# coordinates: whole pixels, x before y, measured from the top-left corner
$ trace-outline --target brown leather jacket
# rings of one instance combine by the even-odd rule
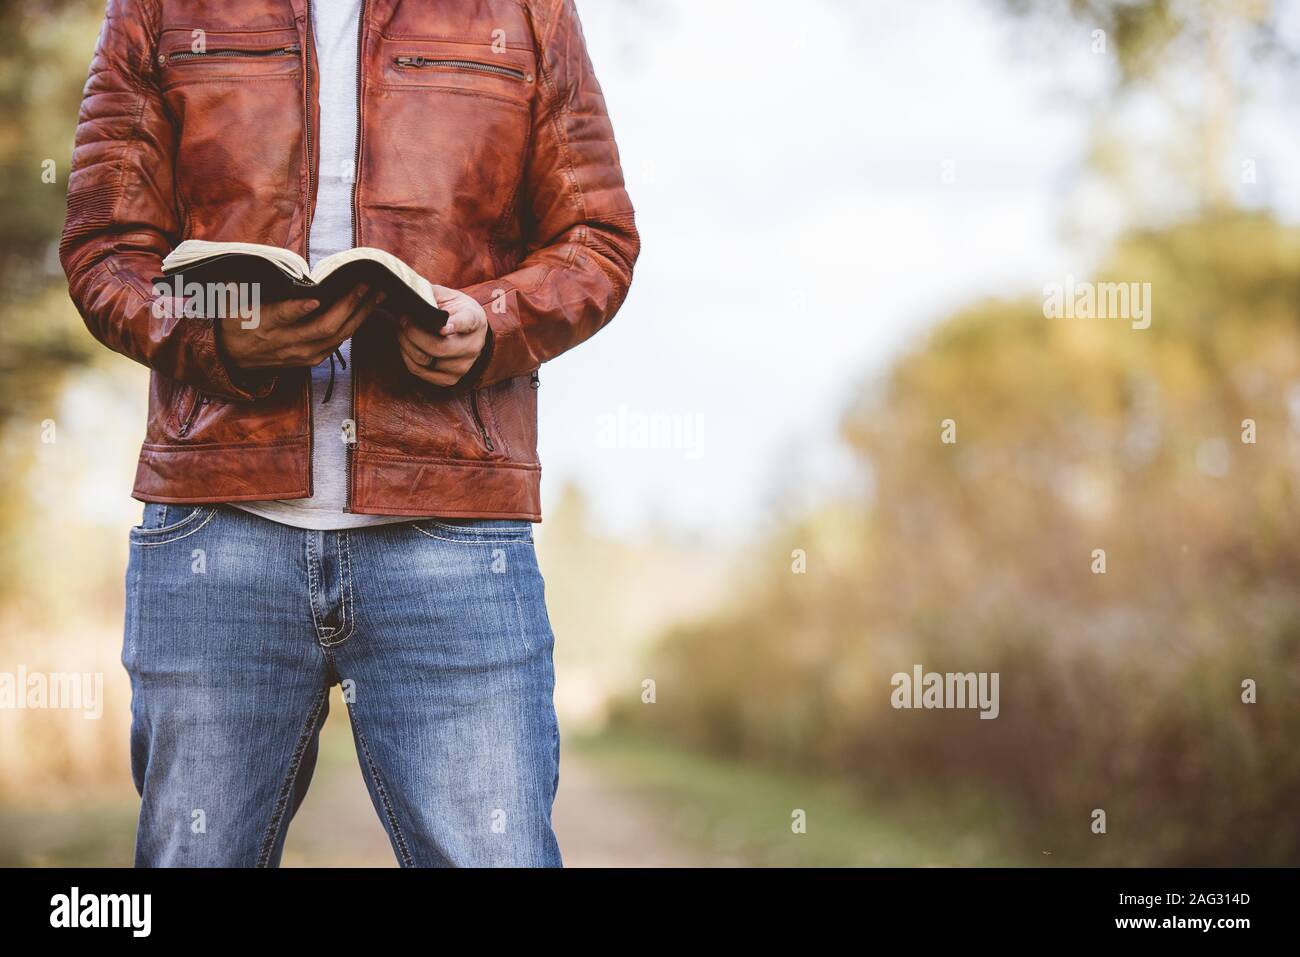
[[[613,317],[628,292],[639,240],[602,94],[589,61],[572,0],[364,0],[360,36],[354,244],[388,249],[433,282],[464,290],[485,306],[490,326],[488,352],[462,388],[441,391],[413,377],[401,362],[390,323],[368,321],[353,339],[355,444],[350,447],[349,506],[351,512],[540,520],[536,369],[589,337]],[[110,0],[81,106],[60,255],[76,306],[98,340],[152,369],[148,424],[134,487],[136,499],[169,503],[282,499],[311,495],[311,395],[308,369],[245,377],[225,363],[211,321],[154,317],[152,286],[167,252],[185,238],[266,243],[305,255],[316,182],[317,77],[307,0]],[[197,29],[207,52],[194,53]]]

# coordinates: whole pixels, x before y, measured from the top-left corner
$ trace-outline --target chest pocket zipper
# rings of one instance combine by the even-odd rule
[[[417,69],[445,69],[484,73],[512,78],[521,82],[531,78],[522,71],[515,68],[475,61],[403,55],[394,57],[394,65],[400,68]]]
[[[278,48],[258,50],[236,49],[217,49],[200,52],[194,51],[181,51],[169,54],[159,54],[158,59],[159,66],[163,66],[169,63],[178,63],[214,57],[253,58],[288,56],[295,56],[300,52],[300,48],[297,44]]]

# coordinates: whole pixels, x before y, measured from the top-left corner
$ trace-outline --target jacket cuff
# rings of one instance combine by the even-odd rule
[[[517,314],[518,293],[512,285],[498,281],[489,281],[461,290],[484,306],[489,328],[489,336],[484,349],[471,372],[475,374],[474,387],[485,387],[533,372],[540,364],[533,357],[525,341],[519,335],[519,322]]]

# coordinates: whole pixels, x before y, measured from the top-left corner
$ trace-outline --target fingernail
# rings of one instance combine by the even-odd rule
[[[311,299],[313,300],[308,300],[303,303],[303,312],[310,312],[315,310],[320,307],[320,302],[317,300]]]

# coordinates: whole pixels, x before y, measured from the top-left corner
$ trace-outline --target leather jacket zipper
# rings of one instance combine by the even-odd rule
[[[527,75],[521,70],[505,66],[465,60],[403,55],[394,57],[393,64],[400,68],[422,69],[427,68],[459,70],[492,74],[524,81]]]
[[[182,51],[159,56],[160,65],[183,62],[213,57],[258,58],[296,55],[301,50],[296,44],[282,47],[270,49],[252,50],[227,48],[202,51]]]
[[[310,89],[311,77],[311,52],[314,47],[312,28],[311,0],[305,0],[305,43],[302,49],[303,61],[304,117],[304,136],[306,155],[307,179],[306,207],[304,213],[303,242],[303,259],[310,263],[310,229],[312,216],[313,154]],[[314,495],[314,413],[313,409],[314,399],[311,370],[306,370],[306,377],[308,424],[307,428],[308,446],[308,497]]]
[[[189,405],[189,409],[180,425],[178,432],[178,436],[185,437],[189,432],[200,410],[207,401],[207,397],[201,393],[195,390]]]
[[[354,249],[358,243],[357,193],[363,134],[361,121],[362,103],[364,37],[367,9],[367,0],[362,0],[358,18],[356,79],[354,172],[352,190],[351,217],[352,243]],[[345,500],[343,508],[344,512],[351,512],[355,469],[355,450],[360,438],[359,423],[356,419],[356,396],[358,372],[354,338],[352,352],[352,371],[350,379],[350,402],[349,415],[353,421],[352,441],[347,445],[345,457]]]
[[[479,394],[478,390],[474,390],[470,395],[470,407],[476,424],[485,447],[490,452],[495,451],[495,447],[492,441],[480,412],[479,401]]]
[[[314,46],[314,39],[312,35],[311,0],[306,0],[305,15],[305,26],[306,42],[303,48],[304,66],[303,84],[304,90],[304,133],[307,167],[307,179],[306,208],[304,218],[304,241],[303,258],[310,263],[310,226],[312,217],[313,171],[313,149],[311,120],[312,108],[310,97],[311,67],[311,52]]]

